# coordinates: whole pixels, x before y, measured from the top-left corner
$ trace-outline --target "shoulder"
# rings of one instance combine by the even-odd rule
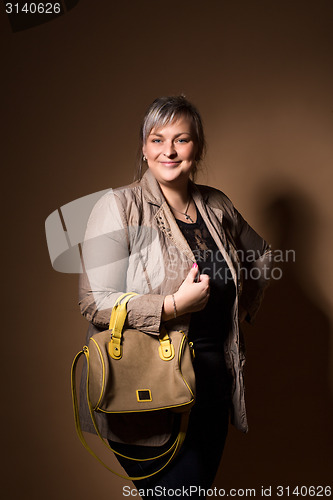
[[[111,188],[105,192],[105,190],[95,204],[93,210],[103,212],[103,211],[107,212],[114,209],[116,206],[119,209],[123,209],[134,204],[137,205],[139,201],[142,197],[142,190],[140,185],[137,181],[130,184],[114,188]]]
[[[114,191],[114,196],[115,196],[124,203],[136,201],[140,200],[142,197],[142,187],[140,183],[140,181],[135,181],[131,183],[130,184],[115,188]]]
[[[124,222],[127,218],[128,212],[133,212],[138,205],[141,190],[137,183],[133,183],[128,185],[102,191],[91,196],[91,204],[90,213],[86,220],[86,224],[90,231],[94,231],[99,234],[105,233],[115,228],[124,226]]]
[[[200,193],[202,197],[204,202],[212,208],[220,209],[226,215],[233,216],[235,212],[235,208],[232,202],[228,196],[222,191],[216,188],[207,185],[195,184],[195,188],[196,187]]]

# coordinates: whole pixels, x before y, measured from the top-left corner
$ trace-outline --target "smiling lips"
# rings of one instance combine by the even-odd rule
[[[167,166],[175,166],[181,163],[181,161],[169,161],[167,162],[160,162],[162,165]]]

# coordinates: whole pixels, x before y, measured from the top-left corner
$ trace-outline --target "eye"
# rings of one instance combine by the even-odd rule
[[[152,139],[152,142],[155,143],[160,143],[161,141],[161,139]]]
[[[178,142],[181,143],[185,143],[189,142],[188,139],[180,138],[182,139],[178,139]]]

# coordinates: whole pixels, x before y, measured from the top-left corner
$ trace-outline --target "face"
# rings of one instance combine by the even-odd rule
[[[152,129],[143,148],[143,154],[146,156],[148,165],[158,182],[163,185],[171,187],[176,187],[188,182],[189,176],[194,167],[197,148],[191,120],[186,117],[182,116],[176,120],[158,129]]]

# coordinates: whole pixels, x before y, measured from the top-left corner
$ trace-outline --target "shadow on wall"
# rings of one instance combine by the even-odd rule
[[[296,191],[287,191],[273,197],[263,208],[267,225],[273,237],[275,249],[295,249],[295,261],[283,263],[283,278],[273,282],[266,294],[263,306],[253,327],[246,326],[247,350],[246,384],[247,390],[247,404],[250,430],[246,437],[237,431],[231,430],[219,473],[215,484],[220,487],[254,487],[259,495],[262,486],[305,486],[331,485],[333,465],[333,403],[329,380],[330,323],[314,279],[311,279],[312,246],[316,239],[316,214],[309,200]]]

